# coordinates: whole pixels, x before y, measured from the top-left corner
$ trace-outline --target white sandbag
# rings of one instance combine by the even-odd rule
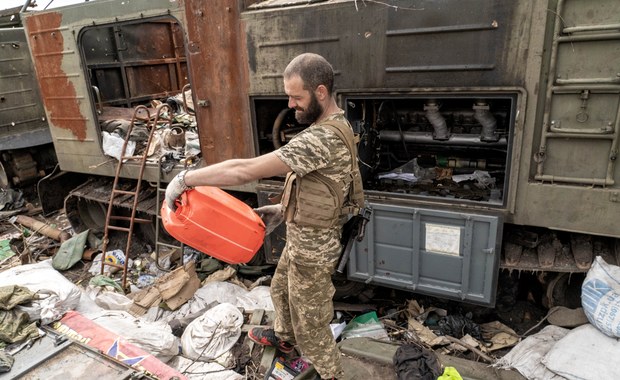
[[[81,295],[79,303],[74,310],[83,315],[100,312],[104,311],[104,309],[97,305],[84,288],[80,287]]]
[[[241,380],[246,378],[233,370],[229,370],[217,363],[196,361],[187,359],[181,356],[177,356],[167,363],[171,367],[181,372],[190,380],[202,380],[206,379],[213,380]]]
[[[238,285],[228,282],[215,281],[206,284],[196,291],[191,299],[178,309],[174,311],[166,311],[158,307],[150,308],[147,313],[143,318],[151,321],[160,320],[168,322],[174,319],[183,318],[189,315],[203,310],[211,305],[226,303],[232,304],[247,311],[262,309],[268,311],[273,311],[274,309],[270,294],[270,290],[268,286],[258,286],[249,291]]]
[[[196,291],[195,297],[199,297],[204,300],[207,304],[214,302],[236,304],[238,298],[247,294],[247,290],[235,284],[228,282],[219,282],[209,282]]]
[[[549,370],[571,380],[588,380],[617,379],[619,375],[617,364],[620,357],[620,339],[608,337],[591,324],[586,324],[571,331],[554,345],[544,358],[543,362]]]
[[[74,310],[80,302],[81,292],[79,288],[52,267],[52,259],[32,264],[28,264],[14,267],[0,273],[0,286],[13,285],[18,285],[23,286],[36,293],[42,299],[31,302],[31,306],[18,306],[18,309],[27,312],[32,320],[40,319],[42,324],[48,324],[61,318],[64,313],[70,310]]]
[[[117,310],[128,311],[131,306],[133,305],[133,301],[123,294],[118,293],[113,291],[100,291],[96,296],[94,300],[97,305],[104,309],[109,310]]]
[[[236,306],[229,303],[223,303],[208,310],[201,316],[197,318],[189,324],[182,335],[181,340],[183,355],[188,358],[203,361],[215,359],[232,348],[239,338],[241,334],[241,327],[243,324],[243,316]]]
[[[248,292],[248,297],[253,300],[256,304],[257,309],[263,309],[267,311],[271,311],[275,310],[271,296],[270,290],[270,286],[257,286]],[[250,310],[247,307],[246,310]]]
[[[101,326],[122,337],[127,341],[145,350],[164,362],[179,354],[179,339],[173,335],[169,325],[163,322],[147,322],[135,317],[124,311],[112,310],[89,314],[84,316]]]
[[[267,311],[273,311],[274,307],[271,299],[269,286],[256,286],[252,291],[248,291],[240,286],[229,282],[209,282],[196,291],[195,297],[201,297],[207,304],[212,302],[225,303],[230,303],[246,310],[252,310],[263,309]]]
[[[563,378],[548,370],[542,362],[542,359],[553,346],[571,330],[551,325],[544,328],[538,333],[528,337],[516,345],[509,353],[498,360],[493,366],[502,369],[515,369],[528,379],[533,380],[559,380]]]
[[[217,305],[216,300],[209,304],[205,300],[195,293],[193,297],[189,299],[186,303],[176,310],[173,311],[161,309],[158,305],[149,309],[146,314],[141,317],[142,319],[150,321],[163,321],[167,323],[175,319],[179,319],[200,313],[213,306]]]
[[[588,319],[591,323],[605,334],[611,337],[620,337],[620,267],[608,264],[599,256],[597,256],[588,272],[585,280],[582,285],[582,293],[581,298],[584,311]]]
[[[114,291],[105,290],[105,289],[99,286],[95,286],[89,285],[88,287],[82,290],[84,296],[88,297],[93,302],[101,309],[97,310],[93,310],[92,312],[106,310],[119,310],[128,311],[133,304],[133,301],[125,295]]]

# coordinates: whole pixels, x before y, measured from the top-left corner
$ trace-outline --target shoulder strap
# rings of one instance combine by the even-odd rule
[[[359,136],[354,134],[352,128],[348,124],[334,120],[330,120],[325,122],[320,125],[327,127],[338,135],[339,138],[346,144],[348,149],[352,152],[357,152],[353,148],[359,141]]]
[[[357,214],[364,206],[364,202],[363,185],[361,180],[361,176],[357,162],[357,142],[359,142],[359,136],[355,135],[351,127],[346,123],[330,120],[321,124],[334,132],[346,145],[351,155],[351,162],[352,170],[351,172],[352,180],[348,195],[348,202],[343,209],[343,214]]]

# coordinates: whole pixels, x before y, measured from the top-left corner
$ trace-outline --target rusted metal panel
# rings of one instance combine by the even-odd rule
[[[28,48],[24,28],[0,28],[0,150],[16,149],[46,144],[52,142],[43,106],[40,101],[40,94]]]
[[[184,25],[184,12],[180,1],[160,0],[97,0],[55,9],[51,11],[29,12],[22,14],[38,76],[47,89],[45,96],[45,107],[55,148],[61,168],[67,171],[109,176],[114,176],[115,166],[103,152],[94,90],[91,86],[90,73],[82,60],[81,38],[86,29],[104,25],[157,22],[164,19],[177,20],[179,25]],[[166,75],[171,74],[170,65],[175,66],[178,73],[175,80],[181,85],[182,79],[187,77],[187,68],[179,62],[183,59],[171,63],[163,58],[159,58],[167,68]],[[169,33],[174,41],[170,44],[177,55],[184,50],[182,46],[182,26]],[[155,165],[146,169],[145,176],[149,180],[157,180],[158,171]],[[129,163],[123,173],[123,177],[134,178],[137,174]],[[45,77],[39,73],[41,66],[49,75]],[[102,37],[100,44],[102,49],[108,45]],[[100,57],[107,53],[102,50]],[[51,47],[47,40],[55,45]]]
[[[34,61],[35,68],[41,89],[44,104],[47,110],[50,120],[58,127],[69,130],[80,142],[86,138],[86,120],[81,114],[75,87],[71,82],[62,67],[63,56],[76,53],[71,50],[66,50],[61,29],[62,14],[54,12],[49,12],[25,19],[29,31],[30,45]]]
[[[185,52],[181,27],[174,19],[168,17],[136,23],[114,24],[90,27],[81,36],[81,49],[84,53],[85,65],[90,73],[92,85],[98,87],[101,102],[105,105],[122,105],[131,107],[154,98],[164,98],[180,92],[182,87],[188,83]]]
[[[247,63],[247,55],[245,47],[245,32],[242,27],[237,1],[231,0],[212,0],[208,2],[196,1],[185,1],[187,25],[188,47],[193,94],[196,107],[196,113],[199,126],[199,136],[203,155],[208,165],[231,158],[249,157],[254,155],[254,146],[250,123],[248,96]]]

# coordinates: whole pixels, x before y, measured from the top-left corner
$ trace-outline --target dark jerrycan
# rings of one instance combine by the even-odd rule
[[[251,260],[263,243],[265,232],[265,226],[259,215],[247,204],[218,188],[207,186],[199,186],[185,192],[181,197],[181,201],[174,213],[163,201],[161,212],[163,226],[170,235],[179,241],[208,255],[230,264],[246,263]]]

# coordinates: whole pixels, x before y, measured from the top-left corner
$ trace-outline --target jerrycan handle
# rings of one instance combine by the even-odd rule
[[[189,206],[189,198],[188,193],[194,190],[195,189],[191,188],[182,193],[176,201],[177,207],[175,211],[174,212],[175,215],[177,215],[181,212],[181,208],[183,208],[187,209]]]

